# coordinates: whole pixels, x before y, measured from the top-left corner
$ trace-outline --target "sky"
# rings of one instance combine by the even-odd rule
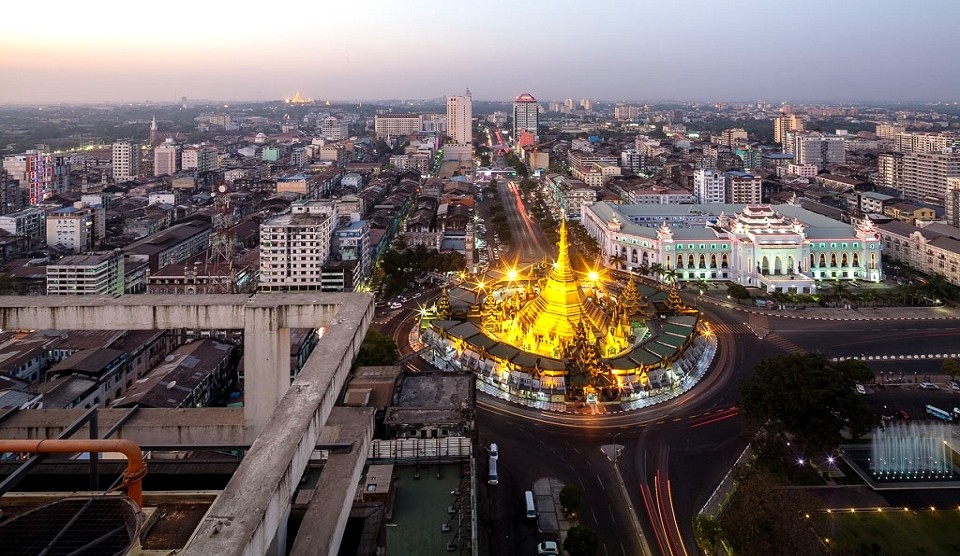
[[[616,101],[684,101],[855,102],[960,100],[960,36],[955,27],[960,18],[960,2],[953,0],[685,0],[681,1],[617,0],[371,0],[304,2],[169,0],[158,2],[47,0],[41,9],[31,2],[6,2],[0,5],[0,103],[175,101],[181,98],[233,101],[279,100],[300,91],[303,97],[334,100],[422,99],[462,93],[469,86],[476,100],[508,100],[525,91],[542,100],[573,98]]]

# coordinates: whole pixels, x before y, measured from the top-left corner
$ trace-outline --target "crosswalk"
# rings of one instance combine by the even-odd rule
[[[746,324],[736,324],[718,323],[710,325],[712,330],[719,334],[753,334],[753,332]]]
[[[763,340],[771,343],[775,346],[789,353],[805,353],[806,350],[775,332],[773,332],[766,335]]]

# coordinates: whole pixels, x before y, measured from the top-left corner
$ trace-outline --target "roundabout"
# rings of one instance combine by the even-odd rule
[[[561,225],[557,256],[552,263],[543,261],[523,267],[505,267],[463,282],[451,290],[444,288],[431,308],[423,308],[409,338],[425,361],[442,370],[469,371],[476,375],[478,390],[500,400],[542,411],[573,414],[612,414],[636,411],[674,399],[692,389],[705,374],[717,352],[717,340],[701,312],[685,305],[676,287],[661,289],[637,283],[632,273],[626,281],[607,276],[602,270],[575,271],[570,263],[565,225]]]

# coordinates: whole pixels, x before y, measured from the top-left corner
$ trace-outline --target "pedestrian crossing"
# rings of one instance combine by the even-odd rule
[[[773,332],[766,335],[763,339],[770,342],[775,346],[789,353],[806,353],[805,349],[799,346],[775,332]]]
[[[710,328],[718,334],[753,334],[753,332],[746,324],[741,324],[711,323]]]

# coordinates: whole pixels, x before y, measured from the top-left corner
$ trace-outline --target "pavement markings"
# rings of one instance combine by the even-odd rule
[[[777,347],[789,353],[806,353],[805,349],[800,347],[794,343],[775,332],[773,333],[767,334],[764,340],[768,341]]]

